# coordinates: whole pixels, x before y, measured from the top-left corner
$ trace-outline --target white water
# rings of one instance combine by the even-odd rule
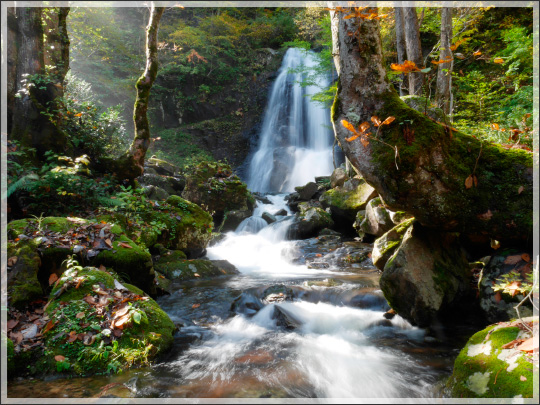
[[[267,108],[264,117],[258,147],[251,160],[249,167],[248,188],[253,191],[264,192],[294,192],[294,186],[302,185],[313,180],[315,176],[329,175],[333,169],[332,156],[332,135],[328,110],[311,101],[308,95],[321,90],[316,86],[301,87],[299,83],[302,79],[302,73],[288,73],[289,69],[293,69],[302,66],[313,66],[316,62],[312,54],[299,49],[291,48],[286,52],[276,80],[272,87]],[[321,78],[318,85],[325,88],[330,84],[328,79]]]

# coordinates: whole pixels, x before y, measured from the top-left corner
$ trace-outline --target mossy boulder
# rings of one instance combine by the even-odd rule
[[[314,182],[310,182],[303,186],[299,186],[295,187],[295,190],[298,194],[300,200],[305,201],[309,200],[314,197],[318,190],[318,185]]]
[[[171,255],[162,256],[156,264],[156,269],[166,277],[171,280],[177,280],[181,281],[198,278],[209,278],[226,275],[234,275],[239,273],[235,266],[225,260],[209,260],[201,259],[187,260],[178,255],[173,252]]]
[[[240,180],[232,171],[231,167],[225,163],[205,161],[189,169],[186,173],[186,186],[182,193],[182,197],[200,206],[204,205],[209,212],[214,212],[213,216],[217,223],[220,223],[226,211],[237,210],[247,210],[252,211],[254,206],[254,200],[247,189],[247,185]]]
[[[66,271],[55,285],[50,295],[50,300],[45,313],[51,318],[43,333],[46,348],[45,355],[40,361],[44,370],[57,371],[75,375],[85,375],[115,372],[148,364],[172,345],[175,326],[165,312],[163,312],[155,301],[148,297],[139,289],[129,284],[119,284],[116,274],[89,267],[72,266]],[[123,310],[126,314],[122,317],[116,314]]]
[[[354,222],[358,211],[365,209],[368,201],[376,196],[376,192],[374,188],[369,185],[365,180],[356,178],[348,180],[349,184],[346,181],[343,186],[334,188],[323,193],[319,199],[323,208],[330,208],[331,212],[332,218],[339,227],[350,228]]]
[[[409,219],[394,227],[377,239],[374,242],[372,254],[372,260],[374,265],[381,270],[384,270],[385,265],[388,260],[395,252],[401,243],[404,235],[408,228],[411,226],[414,219]]]
[[[157,173],[161,175],[170,176],[175,176],[180,173],[180,169],[176,166],[171,163],[155,157],[156,156],[151,156],[145,163],[145,169],[151,169]]]
[[[506,249],[493,255],[487,264],[482,270],[478,284],[480,295],[480,306],[489,322],[505,321],[514,318],[516,315],[515,306],[522,301],[527,292],[521,288],[527,284],[532,284],[532,275],[531,252],[525,252],[515,249]],[[520,308],[520,312],[522,316],[528,316],[532,315],[532,306],[528,300]],[[503,287],[505,284],[511,289],[499,289],[497,286]],[[510,286],[513,284],[515,289]]]
[[[287,231],[287,237],[290,239],[304,239],[316,236],[318,232],[325,228],[331,228],[334,224],[331,215],[322,209],[320,208],[313,207],[298,215],[297,216],[292,224]]]
[[[37,250],[37,243],[32,239],[22,239],[15,243],[8,243],[7,254],[7,293],[9,306],[20,308],[26,307],[27,303],[43,297],[43,290],[38,278],[38,274],[41,263],[41,259]]]
[[[146,173],[138,178],[137,179],[140,185],[145,187],[152,186],[157,187],[163,190],[169,194],[176,195],[180,195],[185,187],[185,179],[179,177],[167,176],[158,174]]]
[[[365,217],[359,227],[360,231],[370,235],[381,236],[392,228],[394,224],[391,219],[389,212],[381,201],[380,197],[377,197],[370,200],[366,206]]]
[[[41,260],[41,267],[48,273],[42,275],[44,281],[48,280],[49,274],[53,272],[59,275],[64,271],[62,264],[69,255],[76,254],[83,258],[89,265],[111,267],[125,279],[143,289],[150,294],[155,295],[154,276],[151,256],[147,248],[136,243],[126,234],[120,225],[107,221],[115,218],[108,216],[102,216],[97,219],[89,220],[80,218],[46,217],[41,220],[33,219],[25,219],[9,222],[8,227],[8,233],[11,237],[15,235],[31,235],[35,242],[33,249]],[[110,241],[110,246],[105,242],[106,238]]]
[[[538,365],[533,363],[532,355],[514,348],[502,348],[515,339],[527,339],[533,335],[523,328],[519,328],[521,322],[513,322],[491,325],[471,337],[458,356],[455,361],[453,373],[446,385],[450,395],[454,398],[533,398],[533,371],[538,374]],[[532,321],[531,317],[523,321]]]
[[[425,327],[439,323],[449,323],[462,316],[465,308],[467,313],[471,313],[472,303],[475,295],[471,288],[471,274],[468,262],[459,242],[457,235],[449,233],[440,233],[426,228],[415,222],[405,231],[402,242],[386,263],[380,279],[380,287],[391,307],[401,316],[418,326]]]

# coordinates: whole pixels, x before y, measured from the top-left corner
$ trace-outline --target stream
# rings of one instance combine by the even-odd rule
[[[207,250],[207,258],[227,260],[237,267],[241,274],[207,280],[196,280],[173,284],[173,292],[156,300],[179,327],[172,350],[151,368],[127,371],[117,375],[70,379],[10,381],[9,397],[209,398],[400,398],[418,402],[420,398],[440,397],[442,386],[451,373],[454,359],[462,345],[446,332],[445,339],[435,339],[398,316],[386,320],[384,313],[390,309],[377,284],[381,273],[371,263],[372,245],[344,238],[336,232],[328,232],[316,238],[293,241],[286,238],[293,215],[286,203],[285,194],[321,175],[329,175],[333,169],[332,131],[329,125],[329,111],[310,102],[306,95],[316,90],[299,86],[302,73],[290,73],[289,69],[314,64],[313,54],[289,48],[271,91],[257,149],[248,159],[248,185],[251,190],[263,193],[266,199],[259,200],[252,217],[246,219],[233,231]],[[278,220],[270,225],[261,217],[263,213],[277,214],[281,209],[289,215],[275,215]],[[328,85],[328,78],[321,78],[321,85]]]

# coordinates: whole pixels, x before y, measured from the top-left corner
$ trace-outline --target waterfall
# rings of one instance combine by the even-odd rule
[[[317,63],[312,52],[307,52],[300,49],[290,48],[285,55],[276,80],[272,87],[267,108],[264,117],[258,147],[249,164],[247,182],[249,190],[263,192],[292,192],[295,187],[313,180],[315,176],[329,175],[333,169],[332,154],[333,134],[331,129],[330,114],[329,110],[310,100],[309,95],[313,94],[330,84],[329,78],[320,78],[316,86],[302,87],[299,83],[303,77],[303,73],[289,73],[289,69],[302,66],[313,67]]]

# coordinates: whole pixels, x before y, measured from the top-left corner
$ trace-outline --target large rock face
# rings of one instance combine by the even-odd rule
[[[539,370],[533,363],[533,355],[525,350],[516,339],[532,342],[533,334],[526,329],[521,321],[508,322],[492,325],[472,336],[455,361],[453,373],[446,386],[451,397],[456,398],[529,398],[533,397],[534,378],[533,369]],[[532,318],[523,319],[532,330],[533,325]],[[529,349],[532,353],[532,344]]]
[[[372,260],[374,265],[381,270],[383,270],[388,260],[395,252],[401,243],[404,235],[408,228],[411,226],[414,219],[410,219],[402,222],[384,234],[374,242],[372,254]]]
[[[467,304],[470,290],[470,277],[469,265],[455,235],[451,234],[443,234],[431,231],[423,227],[419,223],[415,223],[406,232],[399,247],[385,265],[380,281],[381,289],[392,308],[400,315],[414,324],[423,327],[439,322],[449,321],[453,315],[459,314],[460,308]]]
[[[482,271],[479,282],[480,300],[480,305],[485,314],[489,322],[505,321],[518,316],[514,307],[520,302],[529,291],[522,289],[527,283],[532,284],[532,273],[531,254],[513,249],[507,249],[492,256],[488,264]],[[520,312],[522,316],[528,316],[532,315],[532,308],[528,300],[525,304],[520,307]]]

